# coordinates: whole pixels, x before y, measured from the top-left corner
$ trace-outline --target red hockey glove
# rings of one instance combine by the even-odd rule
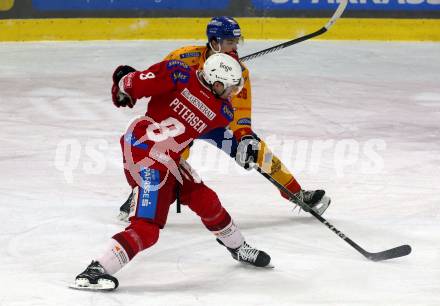
[[[131,108],[136,104],[136,100],[129,96],[129,95],[119,88],[119,83],[122,78],[128,74],[137,70],[129,66],[120,66],[116,68],[113,74],[113,83],[111,91],[113,104],[117,107],[125,107],[127,106]]]

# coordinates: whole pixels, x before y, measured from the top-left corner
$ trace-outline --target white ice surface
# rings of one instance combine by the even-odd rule
[[[249,62],[253,84],[253,123],[255,131],[270,142],[305,188],[325,188],[334,201],[324,217],[370,252],[408,243],[414,248],[410,256],[386,262],[370,262],[308,214],[292,212],[292,206],[280,197],[274,187],[256,172],[246,173],[220,153],[223,166],[210,167],[192,158],[207,184],[213,188],[241,228],[249,243],[267,251],[276,267],[272,270],[259,270],[237,264],[187,208],[178,216],[172,206],[167,225],[156,245],[138,256],[119,274],[120,288],[114,293],[92,293],[67,289],[68,283],[104,250],[110,237],[124,227],[114,218],[129,189],[123,175],[118,140],[131,117],[144,113],[145,103],[139,102],[135,109],[115,109],[110,100],[111,73],[118,64],[129,64],[141,69],[159,60],[173,49],[193,42],[138,41],[134,42],[0,43],[0,202],[0,306],[37,305],[174,305],[412,305],[440,305],[440,43],[306,42]],[[241,51],[242,56],[277,42],[248,42]],[[193,149],[206,157],[216,153],[198,142]],[[314,146],[325,140],[329,146],[321,152]],[[378,144],[370,155],[368,143]],[[293,143],[291,154],[284,152]],[[71,150],[64,150],[69,143]]]

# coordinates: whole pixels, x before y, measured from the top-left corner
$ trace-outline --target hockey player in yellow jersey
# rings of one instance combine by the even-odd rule
[[[273,154],[264,141],[253,132],[251,116],[252,105],[251,82],[249,76],[249,69],[241,62],[244,85],[240,93],[232,98],[232,104],[234,108],[234,118],[228,127],[233,133],[232,139],[226,129],[217,129],[203,137],[216,143],[218,147],[235,159],[240,166],[249,170],[256,164],[295,195],[295,199],[291,199],[281,191],[282,196],[297,205],[299,200],[305,203],[319,214],[323,214],[330,204],[330,198],[326,196],[324,190],[303,190],[301,186],[277,156]],[[221,16],[212,18],[208,24],[206,31],[208,41],[206,45],[198,46],[186,46],[173,51],[166,56],[164,60],[179,60],[195,68],[202,67],[207,58],[213,54],[221,52],[229,54],[239,60],[237,50],[239,44],[242,40],[241,30],[238,23],[231,17]],[[122,221],[127,218],[131,196],[121,207],[119,217]],[[188,157],[190,149],[188,147],[183,157]],[[230,145],[224,147],[224,142]],[[224,141],[226,139],[233,141]]]

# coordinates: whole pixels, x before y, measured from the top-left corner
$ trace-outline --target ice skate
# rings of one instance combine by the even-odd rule
[[[307,207],[301,204],[304,203],[309,207],[315,212],[320,215],[324,213],[331,203],[331,199],[325,195],[325,190],[301,190],[295,194],[295,198],[293,199],[294,203],[298,204],[304,210],[308,211]]]
[[[87,267],[85,271],[78,275],[75,279],[75,281],[70,287],[75,289],[86,290],[97,290],[110,291],[116,289],[118,286],[118,280],[114,277],[108,274],[106,274],[104,269],[98,261],[92,261],[92,263]]]
[[[249,245],[244,241],[241,246],[235,249],[227,248],[230,253],[234,259],[240,262],[258,267],[273,268],[274,266],[270,264],[271,258],[268,254],[263,251],[254,248]],[[220,244],[224,245],[218,238],[217,240]]]

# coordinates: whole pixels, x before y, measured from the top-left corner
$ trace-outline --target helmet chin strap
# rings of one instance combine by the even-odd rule
[[[201,83],[208,89],[210,90],[213,95],[217,98],[221,98],[221,96],[226,90],[225,88],[222,93],[219,96],[218,92],[217,94],[213,87],[213,84],[209,84],[205,79],[202,72],[200,71],[199,70],[196,74],[196,75]]]
[[[212,40],[211,42],[210,40],[209,45],[211,49],[214,53],[221,53],[221,45],[220,41],[218,44],[219,48],[220,49],[216,50],[215,49],[212,45]]]

